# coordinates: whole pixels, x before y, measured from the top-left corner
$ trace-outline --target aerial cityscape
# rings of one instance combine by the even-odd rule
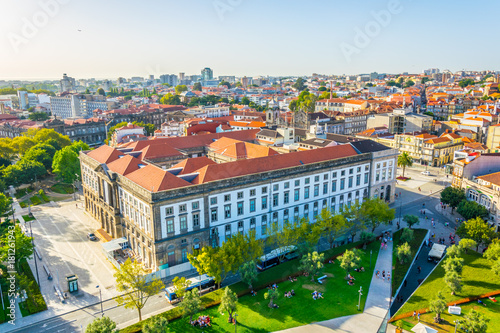
[[[0,47],[0,320],[0,332],[112,333],[185,332],[489,333],[500,332],[500,73],[497,48],[490,36],[500,5],[489,2],[368,1],[346,2],[319,0],[315,2],[243,0],[116,2],[50,0],[3,2]],[[470,42],[479,52],[457,50]]]

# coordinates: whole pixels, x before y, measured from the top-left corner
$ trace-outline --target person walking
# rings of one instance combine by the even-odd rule
[[[417,315],[418,319],[418,322],[420,322],[420,313],[419,311]]]
[[[418,266],[417,269],[417,274],[420,274],[421,272],[421,266]]]
[[[415,320],[416,315],[416,311],[413,311],[413,319]]]

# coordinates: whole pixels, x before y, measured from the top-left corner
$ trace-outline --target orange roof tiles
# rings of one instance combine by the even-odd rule
[[[125,176],[127,178],[149,191],[156,192],[172,189],[183,187],[191,185],[190,183],[174,175],[167,171],[152,165],[147,165]]]
[[[183,170],[178,174],[187,174],[192,173],[197,170],[207,165],[212,165],[217,163],[206,157],[197,157],[195,158],[188,158],[182,161],[171,167],[172,169],[175,168],[183,168]]]
[[[119,174],[124,175],[139,169],[140,168],[139,166],[142,162],[138,159],[130,155],[126,155],[120,158],[119,158],[112,162],[107,165],[109,169]]]
[[[87,155],[102,164],[102,163],[106,164],[111,162],[119,158],[119,156],[123,155],[125,155],[116,149],[106,145],[104,145],[100,147],[87,153]]]

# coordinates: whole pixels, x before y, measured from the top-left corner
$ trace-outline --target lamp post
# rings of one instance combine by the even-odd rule
[[[372,261],[372,250],[370,250],[370,267],[371,269]]]
[[[454,332],[456,333],[457,331],[457,325],[461,322],[459,320],[455,320],[454,323],[455,323],[455,327]]]
[[[37,279],[38,286],[39,285],[40,287],[39,276],[37,264],[37,253],[35,253],[34,258],[35,267]],[[31,240],[33,248],[33,249],[35,248],[33,235],[32,230],[32,221],[30,221],[30,228]]]
[[[399,219],[399,223],[401,224],[402,207],[402,196],[401,194],[399,198],[400,202],[400,206]]]
[[[358,312],[360,309],[360,302],[362,294],[362,286],[360,286],[360,289],[358,291],[359,295],[358,306]]]
[[[235,332],[236,333],[237,333],[237,318],[238,314],[236,312],[233,317],[234,318]]]
[[[101,314],[102,318],[104,316],[103,307],[102,296],[101,289],[99,285],[98,285],[95,287],[99,289],[100,300],[101,310]]]

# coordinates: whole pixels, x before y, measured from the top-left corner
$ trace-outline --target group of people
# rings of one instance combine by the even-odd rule
[[[355,278],[349,273],[348,272],[347,280],[347,284],[350,285],[354,285],[354,282]]]
[[[252,288],[251,293],[252,294],[250,295],[255,296],[257,295],[257,291],[256,293]]]
[[[384,269],[381,274],[379,270],[377,270],[376,273],[376,277],[379,278],[381,277],[384,281],[387,276],[387,280],[390,281],[391,275],[391,274],[388,270],[386,274],[386,272]]]
[[[278,288],[278,286],[275,282],[274,284],[268,286],[267,289],[271,290],[272,288],[273,290]]]
[[[320,299],[318,298],[323,298],[323,294],[322,293],[315,290],[312,294],[312,298],[315,300]]]
[[[355,268],[354,271],[357,272],[364,272],[365,270],[363,266],[359,267],[361,268]]]
[[[296,277],[289,276],[288,279],[290,282],[294,282],[298,280],[297,279]]]
[[[296,295],[295,294],[294,289],[293,288],[292,290],[285,293],[284,295],[286,298],[290,298]]]
[[[211,321],[209,316],[199,316],[197,320],[192,321],[189,323],[193,326],[198,326],[202,327],[211,326]]]

